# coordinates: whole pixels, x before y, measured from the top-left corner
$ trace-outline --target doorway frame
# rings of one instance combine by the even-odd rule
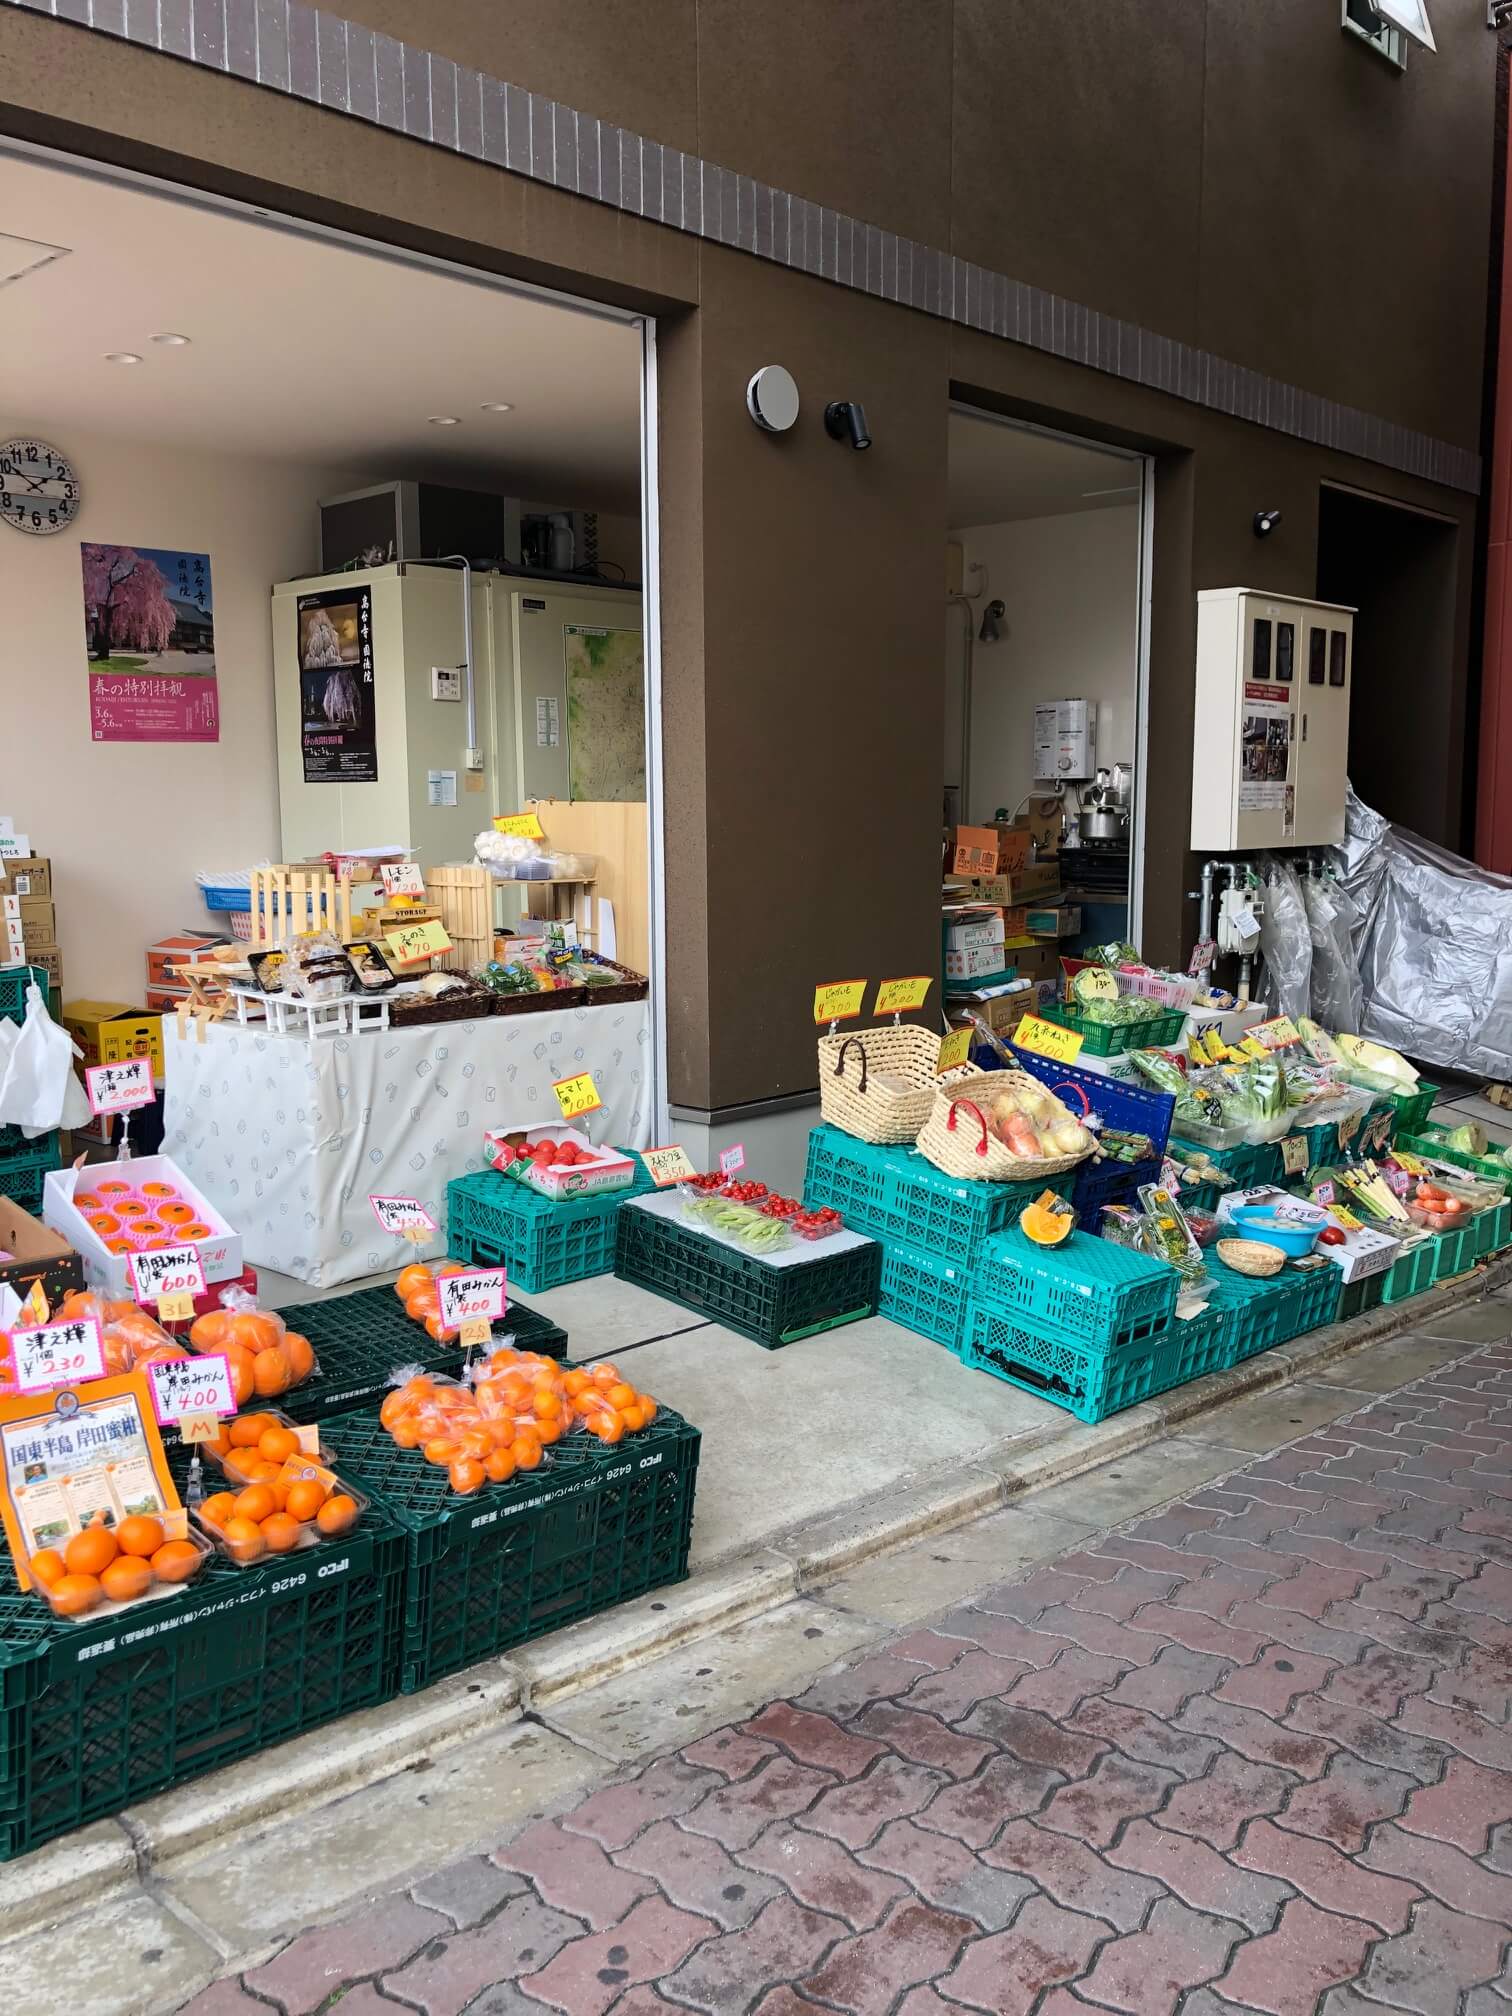
[[[1097,452],[1138,465],[1139,516],[1135,594],[1135,771],[1130,846],[1128,902],[1128,941],[1140,945],[1144,911],[1146,778],[1148,771],[1149,700],[1155,485],[1155,457],[1150,453],[1106,441],[1098,436],[1046,425],[980,407],[969,400],[953,397],[948,400],[948,413]],[[963,696],[969,720],[970,695]]]
[[[543,285],[513,279],[467,263],[419,251],[158,176],[7,135],[0,135],[0,163],[11,157],[126,189],[136,189],[190,208],[256,222],[281,233],[343,247],[415,271],[446,275],[487,291],[546,303],[632,328],[639,336],[638,384],[642,566],[642,624],[645,691],[649,906],[651,936],[649,1081],[644,1094],[653,1141],[667,1116],[666,939],[664,856],[661,810],[665,798],[661,722],[660,538],[657,439],[659,420],[656,372],[655,318],[638,310],[614,306]]]

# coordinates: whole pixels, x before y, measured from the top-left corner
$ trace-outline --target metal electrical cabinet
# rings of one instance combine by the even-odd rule
[[[1192,792],[1191,846],[1204,852],[1331,845],[1344,837],[1347,789],[1348,728],[1354,610],[1235,587],[1199,592]]]

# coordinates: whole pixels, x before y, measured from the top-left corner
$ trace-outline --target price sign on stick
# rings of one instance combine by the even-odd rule
[[[440,921],[430,920],[423,923],[398,928],[385,935],[385,940],[397,964],[408,965],[450,950],[452,941]]]
[[[99,1324],[92,1318],[77,1318],[29,1329],[17,1329],[11,1333],[11,1347],[17,1388],[23,1393],[43,1391],[58,1386],[75,1385],[106,1376]]]
[[[151,1058],[135,1057],[115,1063],[89,1067],[86,1071],[87,1092],[92,1111],[97,1115],[125,1112],[151,1104],[155,1096]]]
[[[936,1068],[937,1076],[968,1062],[973,1032],[970,1027],[954,1030],[941,1041]]]
[[[1338,1137],[1341,1150],[1345,1149],[1358,1131],[1362,1115],[1356,1110],[1342,1116],[1337,1124]]]
[[[1309,1157],[1307,1139],[1300,1134],[1284,1137],[1280,1144],[1281,1156],[1284,1174],[1292,1175],[1301,1174],[1307,1169]]]
[[[727,1176],[734,1175],[744,1168],[746,1160],[743,1144],[737,1143],[721,1151],[718,1159],[721,1173]]]
[[[697,1173],[685,1150],[679,1145],[675,1144],[667,1147],[643,1151],[642,1158],[655,1186],[660,1188],[681,1180],[687,1180]]]
[[[933,982],[929,975],[890,980],[880,982],[872,1012],[877,1015],[915,1011],[923,1006]]]
[[[508,836],[535,839],[545,838],[537,814],[531,813],[497,816],[491,821],[496,831]]]
[[[425,893],[422,869],[417,862],[383,863],[378,871],[387,896],[406,896],[423,897]]]
[[[132,1254],[128,1258],[136,1300],[144,1304],[155,1304],[159,1319],[165,1322],[193,1317],[195,1296],[206,1292],[206,1282],[197,1248],[191,1244]]]
[[[599,1095],[591,1072],[584,1072],[555,1083],[553,1088],[564,1119],[570,1121],[592,1111],[601,1109],[603,1103]]]
[[[819,1025],[860,1017],[867,983],[865,979],[823,984],[816,986],[814,1000],[814,1022]]]
[[[228,1357],[222,1353],[198,1355],[184,1360],[149,1363],[147,1367],[152,1402],[159,1426],[177,1425],[181,1427],[207,1416],[213,1420],[234,1415],[237,1411]],[[185,1440],[208,1438],[185,1435]]]
[[[502,1267],[441,1276],[438,1281],[441,1324],[443,1330],[457,1330],[465,1348],[490,1342],[492,1322],[503,1319],[506,1309],[507,1271]]]
[[[1018,1047],[1060,1063],[1074,1063],[1082,1048],[1084,1039],[1081,1033],[1067,1029],[1032,1015],[1024,1015],[1012,1040]]]
[[[410,1197],[369,1195],[369,1201],[383,1229],[416,1245],[426,1243],[438,1230],[435,1221],[418,1200]]]

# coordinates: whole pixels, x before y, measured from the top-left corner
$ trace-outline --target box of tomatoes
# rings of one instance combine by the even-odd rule
[[[42,1218],[80,1254],[87,1284],[114,1298],[131,1298],[133,1291],[130,1263],[132,1253],[185,1244],[195,1245],[207,1283],[229,1281],[243,1273],[243,1244],[241,1236],[166,1155],[155,1155],[48,1172],[44,1186]]]
[[[563,1124],[485,1131],[485,1154],[491,1166],[520,1180],[541,1195],[556,1201],[627,1188],[636,1180],[637,1160],[616,1147],[595,1144],[578,1130]]]

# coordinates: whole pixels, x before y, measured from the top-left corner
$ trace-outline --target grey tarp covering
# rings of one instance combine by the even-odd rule
[[[1299,878],[1313,947],[1310,981],[1312,1017],[1329,1030],[1359,1031],[1362,1008],[1362,990],[1351,930],[1358,916],[1352,895],[1331,877],[1305,874]]]
[[[1382,819],[1350,793],[1346,842],[1331,851],[1346,891],[1359,912],[1358,945],[1363,1004],[1360,1032],[1426,1063],[1500,1080],[1512,1079],[1512,880],[1493,874]]]
[[[1264,856],[1258,866],[1265,895],[1260,922],[1262,955],[1265,969],[1260,995],[1268,1004],[1272,1014],[1297,1018],[1309,1015],[1312,941],[1298,875],[1292,865],[1280,857]]]

